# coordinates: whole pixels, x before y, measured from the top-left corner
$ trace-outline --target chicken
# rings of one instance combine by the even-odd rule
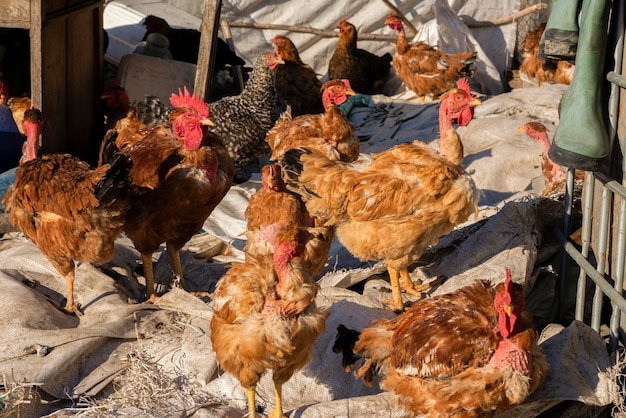
[[[471,51],[454,54],[448,54],[423,42],[408,43],[402,21],[392,13],[386,18],[385,23],[392,29],[398,32],[396,40],[396,53],[393,57],[393,64],[399,77],[410,90],[414,91],[423,101],[427,95],[435,97],[455,86],[456,81],[464,77],[471,77],[476,71],[475,62],[477,55],[476,51]]]
[[[276,67],[284,63],[281,57],[273,52],[260,55],[241,94],[237,96],[230,96],[211,103],[211,118],[216,125],[210,130],[223,139],[225,145],[237,168],[249,163],[261,156],[269,155],[269,148],[265,140],[266,135],[278,119],[276,91],[275,87]]]
[[[320,91],[322,84],[314,70],[308,65],[304,64],[300,57],[297,49],[293,43],[288,37],[280,35],[276,35],[272,40],[279,54],[285,63],[277,68],[276,87],[278,98],[278,103],[281,109],[286,109],[289,105],[293,116],[321,113],[325,110],[321,100]]]
[[[528,122],[517,129],[536,141],[542,148],[542,163],[541,167],[546,183],[542,195],[546,195],[558,188],[562,188],[565,186],[566,174],[562,167],[550,159],[548,153],[551,143],[547,134],[548,130],[544,125],[539,122]]]
[[[279,161],[288,149],[300,147],[314,148],[326,154],[329,159],[340,160],[348,162],[355,161],[359,155],[360,143],[354,127],[340,110],[339,105],[345,103],[348,97],[355,94],[347,80],[333,80],[325,82],[321,89],[321,95],[326,111],[322,114],[303,115],[292,118],[288,112],[282,115],[267,135],[266,139],[272,151],[271,158]]]
[[[272,418],[284,418],[281,393],[283,385],[310,360],[315,340],[325,329],[327,313],[319,310],[314,302],[317,287],[310,275],[304,275],[305,283],[284,283],[274,273],[272,257],[249,257],[242,263],[236,262],[219,281],[213,298],[213,316],[211,322],[211,342],[220,366],[237,379],[246,391],[249,417],[256,417],[255,404],[255,387],[266,370],[271,370],[275,389],[275,408],[268,416]],[[309,290],[294,300],[292,294],[302,293],[303,286]]]
[[[339,23],[340,35],[338,43],[334,52],[330,59],[328,67],[328,75],[330,79],[348,79],[353,89],[358,93],[371,94],[382,93],[384,83],[389,73],[391,65],[392,57],[390,53],[386,53],[382,56],[378,56],[368,51],[357,48],[357,31],[354,25],[343,19]]]
[[[7,103],[11,111],[14,120],[20,133],[23,135],[26,135],[25,129],[23,124],[25,112],[33,107],[32,100],[28,97],[11,97]]]
[[[124,132],[111,131],[101,149],[101,154],[106,154],[109,144],[113,144],[134,161],[131,173],[132,182],[138,191],[133,193],[123,229],[141,255],[144,269],[148,299],[153,302],[157,299],[152,266],[152,255],[164,241],[175,273],[182,287],[186,289],[179,255],[179,251],[193,235],[200,231],[204,222],[232,186],[234,171],[234,164],[218,136],[206,131],[205,125],[210,123],[208,105],[195,95],[190,95],[186,87],[182,93],[172,95],[170,100],[175,109],[171,115],[171,125],[155,125],[147,129],[134,131],[133,135],[127,135],[120,139]]]
[[[566,61],[557,61],[540,59],[538,56],[540,39],[545,29],[546,23],[544,22],[538,26],[535,30],[528,32],[523,42],[523,52],[522,54],[523,60],[518,70],[532,80],[536,80],[539,85],[545,82],[551,83],[570,84],[573,78],[575,65]]]
[[[174,60],[196,64],[198,60],[198,53],[200,44],[201,32],[195,29],[181,28],[172,28],[166,20],[160,17],[152,15],[147,15],[142,24],[146,26],[146,32],[143,39],[145,41],[148,35],[152,33],[159,33],[167,37],[169,41],[169,48]],[[222,70],[228,65],[244,65],[245,61],[229,48],[228,44],[222,38],[216,38],[216,49],[215,60],[213,64],[213,71],[215,74],[218,70]]]
[[[37,109],[29,109],[23,112],[21,124],[26,136],[26,141],[20,138],[19,142],[20,158],[18,163],[22,163],[37,158],[39,154],[39,140],[43,127],[42,113]],[[0,199],[4,196],[6,192],[15,182],[16,173],[18,168],[16,162],[16,166],[0,173]],[[0,202],[0,211],[4,212],[5,208],[4,204]],[[0,112],[3,110],[0,105]],[[4,156],[8,155],[5,152]]]
[[[130,159],[118,153],[110,164],[92,168],[86,163],[68,154],[53,154],[29,160],[21,164],[16,173],[15,182],[5,194],[3,201],[12,221],[40,250],[67,281],[67,296],[66,311],[81,315],[79,304],[75,302],[74,293],[75,261],[101,263],[109,261],[114,254],[114,242],[120,233],[129,206],[130,170],[132,163]]]
[[[121,86],[119,80],[112,80],[104,89],[101,97],[104,101],[104,122],[105,130],[111,129],[115,127],[117,121],[126,117],[130,107],[130,98],[125,88]]]
[[[283,158],[282,163],[288,187],[302,196],[311,215],[321,220],[325,226],[335,226],[338,239],[348,251],[362,260],[386,260],[392,288],[392,309],[399,311],[404,310],[400,286],[400,277],[404,291],[419,296],[429,285],[414,286],[409,276],[408,266],[419,259],[424,248],[437,242],[440,237],[477,212],[478,191],[472,179],[458,164],[447,160],[443,155],[453,158],[460,148],[459,144],[449,143],[460,140],[452,125],[455,118],[462,125],[469,123],[475,99],[462,88],[454,88],[443,96],[440,106],[440,122],[441,130],[440,153],[425,144],[418,142],[398,145],[378,154],[373,154],[371,160],[360,159],[352,163],[332,161],[324,153],[304,148],[288,151]]]
[[[282,279],[286,274],[295,276],[291,281],[302,282],[297,276],[310,275],[314,277],[320,273],[325,266],[334,235],[333,228],[321,226],[317,227],[316,222],[308,213],[302,201],[299,196],[287,191],[281,175],[281,167],[277,164],[269,164],[262,167],[262,188],[252,195],[245,213],[247,224],[245,252],[247,256],[273,256],[277,276]]]
[[[532,315],[524,309],[523,287],[511,281],[510,272],[507,268],[505,281],[493,288],[488,280],[478,280],[451,293],[420,300],[396,318],[374,322],[358,334],[342,325],[337,328],[339,332],[332,351],[348,353],[343,363],[348,371],[355,358],[364,360],[356,366],[355,375],[363,379],[370,386],[375,375],[380,375],[382,388],[395,394],[400,406],[417,416],[466,418],[484,416],[499,410],[521,403],[544,382],[550,365],[537,343],[538,336],[532,321]],[[353,350],[348,349],[350,344],[354,344]]]

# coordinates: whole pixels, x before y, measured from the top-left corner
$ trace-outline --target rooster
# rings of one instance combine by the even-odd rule
[[[281,57],[274,52],[260,55],[241,94],[237,96],[230,96],[211,103],[211,118],[216,125],[210,130],[221,137],[237,169],[247,164],[262,156],[269,155],[269,147],[265,141],[265,137],[278,118],[276,89],[275,85],[276,67],[284,63]]]
[[[479,280],[452,293],[421,300],[394,319],[376,321],[359,333],[340,325],[333,351],[345,353],[343,363],[348,372],[355,361],[364,360],[356,366],[355,375],[363,379],[366,385],[371,385],[375,376],[380,375],[382,388],[395,394],[400,406],[417,416],[442,417],[477,417],[521,403],[545,380],[549,366],[545,356],[537,345],[538,336],[532,321],[532,315],[524,309],[523,287],[512,282],[510,272],[507,267],[505,280],[494,288],[488,280]]]
[[[129,205],[130,178],[128,173],[133,163],[130,159],[119,153],[108,163],[93,169],[86,163],[68,154],[54,154],[28,160],[18,167],[14,183],[5,194],[3,201],[12,221],[40,250],[58,271],[67,279],[67,301],[64,311],[81,315],[80,307],[74,297],[75,261],[102,263],[109,261],[114,254],[114,242],[121,231]]]
[[[454,88],[445,94],[440,105],[441,142],[439,152],[420,142],[398,145],[383,152],[372,155],[372,159],[346,163],[329,159],[323,152],[304,148],[287,151],[282,161],[287,183],[291,189],[302,196],[311,215],[321,220],[325,226],[335,226],[338,239],[353,255],[363,260],[386,260],[392,288],[392,308],[397,311],[404,310],[400,286],[408,293],[421,296],[421,290],[427,289],[429,285],[422,285],[419,289],[410,281],[408,266],[419,259],[424,248],[437,242],[440,237],[477,212],[478,191],[471,177],[454,161],[458,160],[459,140],[452,122],[457,119],[460,125],[466,125],[472,117],[472,105],[476,104],[474,97],[462,88]]]
[[[357,40],[358,36],[355,26],[344,19],[339,22],[340,35],[338,43],[334,52],[330,59],[328,67],[328,75],[330,79],[348,79],[352,87],[356,92],[366,94],[372,94],[381,93],[386,79],[389,73],[391,65],[392,57],[390,53],[386,53],[382,56],[378,56],[370,52],[357,47]]]
[[[530,79],[536,80],[539,85],[546,82],[551,83],[570,84],[573,78],[575,65],[566,61],[557,61],[540,59],[538,56],[540,40],[546,26],[545,22],[538,26],[535,30],[528,32],[523,42],[522,62],[519,71],[524,74]]]
[[[268,417],[275,418],[284,418],[282,403],[282,386],[311,359],[314,342],[324,330],[327,313],[319,310],[314,303],[317,287],[310,274],[301,275],[302,282],[292,282],[294,275],[278,276],[274,273],[274,258],[265,256],[247,256],[245,263],[234,263],[218,283],[213,300],[213,316],[211,322],[211,342],[220,366],[235,377],[246,391],[248,410],[247,417],[257,417],[255,405],[255,387],[266,370],[271,370],[275,389],[275,407]],[[290,255],[276,257],[287,261]]]
[[[332,80],[325,83],[321,88],[321,96],[326,112],[322,114],[303,115],[293,118],[288,112],[283,114],[274,126],[268,133],[266,139],[272,151],[271,158],[279,161],[288,149],[300,147],[315,148],[327,154],[330,159],[340,160],[348,162],[355,161],[359,155],[360,143],[354,127],[339,108],[351,96],[355,95],[349,84],[348,80]]]
[[[284,61],[284,65],[279,66],[277,70],[276,85],[279,106],[283,109],[290,107],[293,116],[322,113],[324,109],[319,92],[322,84],[314,70],[308,65],[304,64],[300,57],[297,49],[293,43],[288,37],[280,35],[276,35],[272,40],[279,54]]]
[[[471,51],[455,54],[448,54],[423,42],[408,43],[402,21],[392,13],[386,18],[385,23],[392,29],[398,32],[396,40],[396,53],[393,58],[393,64],[400,79],[423,100],[428,95],[437,96],[455,86],[456,81],[464,77],[470,77],[476,72],[475,62],[477,55],[476,51]]]
[[[186,289],[179,255],[179,251],[193,235],[200,231],[204,222],[232,186],[234,171],[234,164],[219,137],[207,131],[206,127],[211,123],[208,105],[184,88],[184,92],[172,95],[170,100],[175,109],[170,116],[171,125],[155,125],[147,129],[134,131],[122,141],[118,139],[124,132],[113,131],[105,140],[100,152],[105,154],[110,144],[118,148],[133,161],[131,176],[135,191],[131,197],[131,203],[123,229],[141,255],[144,269],[148,299],[153,302],[157,299],[155,290],[151,255],[165,242],[174,273],[179,280],[182,287]]]

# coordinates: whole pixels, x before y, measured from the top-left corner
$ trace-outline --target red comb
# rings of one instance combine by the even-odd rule
[[[341,79],[341,81],[347,89],[352,89],[350,83],[348,79]]]
[[[462,78],[457,81],[457,87],[460,89],[464,90],[468,95],[472,96],[468,80],[466,78]]]
[[[345,19],[341,19],[339,23],[340,26],[346,24],[347,22],[347,20]]]
[[[170,100],[171,105],[175,107],[175,108],[188,107],[195,110],[201,117],[209,117],[209,108],[208,104],[204,102],[204,100],[194,93],[193,95],[190,94],[186,86],[184,86],[184,92],[179,87],[179,91],[178,95],[174,94],[171,95]]]
[[[512,293],[512,285],[513,283],[511,279],[511,273],[509,268],[505,266],[505,278],[504,285],[505,291],[508,295]]]

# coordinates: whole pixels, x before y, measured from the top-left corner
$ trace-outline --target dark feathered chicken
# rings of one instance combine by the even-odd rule
[[[328,73],[330,79],[348,79],[353,89],[358,93],[371,94],[382,93],[382,88],[390,70],[392,58],[391,54],[386,53],[380,57],[368,51],[357,48],[357,31],[354,25],[343,19],[339,23],[340,37],[336,48],[329,62]]]
[[[216,124],[210,130],[221,137],[230,155],[234,161],[237,168],[251,162],[260,156],[269,155],[270,149],[265,140],[266,135],[278,118],[276,91],[275,87],[276,67],[284,62],[276,53],[266,53],[259,57],[241,94],[234,96],[225,97],[210,104],[211,112],[211,120]]]
[[[171,96],[171,102],[175,109],[171,115],[171,125],[155,125],[147,129],[132,131],[128,136],[122,129],[118,137],[106,137],[101,152],[106,155],[107,142],[115,142],[122,152],[133,160],[131,175],[133,184],[140,191],[131,195],[131,204],[124,226],[124,231],[141,254],[144,267],[148,297],[156,301],[152,268],[152,255],[165,241],[172,263],[172,268],[185,288],[179,252],[188,240],[202,228],[203,223],[222,199],[232,185],[234,166],[218,136],[206,131],[206,125],[210,123],[208,105],[185,88],[184,92]]]
[[[324,107],[321,100],[320,91],[322,84],[315,71],[301,60],[297,49],[293,43],[288,37],[277,35],[271,40],[276,46],[278,52],[285,63],[277,68],[276,85],[279,105],[282,109],[286,109],[288,105],[291,109],[291,114],[293,117],[305,114],[315,114],[324,112]]]

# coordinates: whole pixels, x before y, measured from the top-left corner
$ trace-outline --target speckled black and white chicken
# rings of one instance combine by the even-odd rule
[[[262,54],[257,60],[248,80],[241,94],[234,96],[228,96],[209,104],[211,113],[211,118],[215,125],[211,130],[221,137],[237,168],[252,162],[261,156],[269,156],[270,150],[265,138],[267,133],[278,119],[277,98],[275,84],[276,66],[285,62],[276,52]]]

